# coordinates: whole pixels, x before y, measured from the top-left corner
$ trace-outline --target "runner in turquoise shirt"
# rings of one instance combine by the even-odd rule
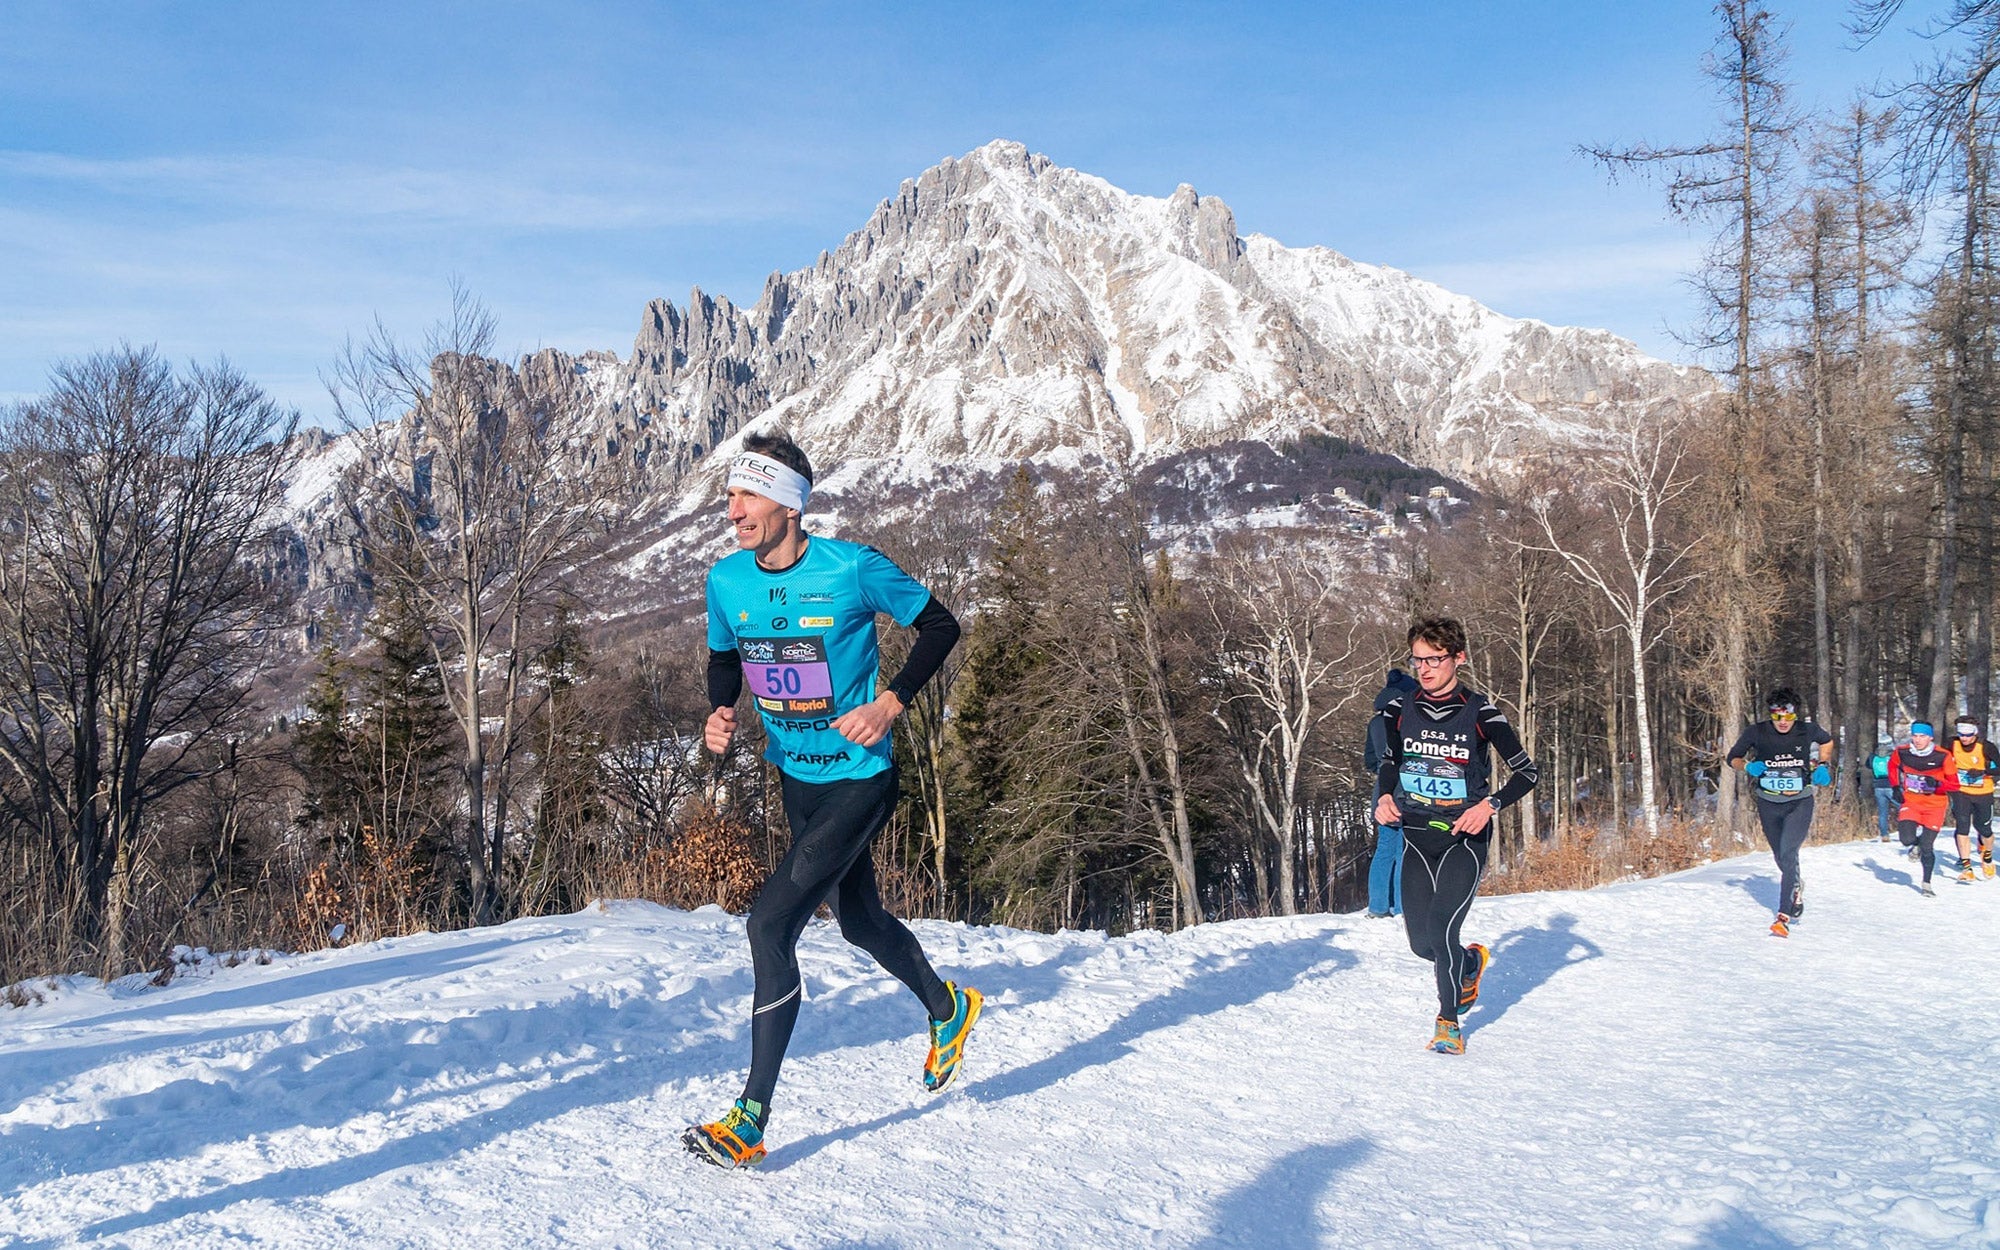
[[[703,744],[717,755],[727,754],[737,726],[736,705],[747,684],[767,730],[766,758],[779,769],[791,845],[758,894],[747,923],[755,979],[750,1027],[751,1063],[743,1094],[719,1121],[691,1126],[681,1138],[692,1155],[723,1167],[744,1167],[762,1161],[771,1096],[799,1011],[802,983],[795,950],[805,927],[823,901],[833,910],[845,939],[864,949],[917,996],[929,1013],[931,1042],[922,1083],[935,1094],[951,1085],[983,1001],[979,991],[940,979],[910,929],[884,908],[875,879],[870,843],[894,813],[899,792],[889,727],[941,665],[960,635],[956,619],[920,584],[874,548],[807,534],[801,523],[811,489],[812,468],[803,451],[782,435],[745,436],[728,478],[728,513],[740,550],[717,562],[707,578],[710,705]],[[918,630],[909,658],[885,689],[878,691],[877,613]]]
[[[874,776],[892,766],[891,739],[887,733],[871,745],[859,746],[832,726],[842,714],[875,702],[879,666],[876,615],[885,613],[902,626],[911,626],[931,600],[931,593],[879,551],[852,542],[814,536],[795,565],[776,571],[761,566],[754,550],[737,551],[715,564],[707,577],[708,645],[713,652],[739,651],[742,674],[768,734],[765,758],[799,781],[821,782]]]

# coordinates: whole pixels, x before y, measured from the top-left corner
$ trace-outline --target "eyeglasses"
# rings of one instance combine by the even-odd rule
[[[1411,654],[1410,659],[1413,666],[1420,668],[1428,668],[1442,665],[1451,659],[1451,655],[1447,653],[1436,655],[1421,655]]]
[[[1782,710],[1774,709],[1769,713],[1772,720],[1790,720],[1797,719],[1798,713],[1793,710]]]

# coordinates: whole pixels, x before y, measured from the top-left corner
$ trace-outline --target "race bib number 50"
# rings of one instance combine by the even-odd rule
[[[826,714],[832,710],[832,681],[823,640],[814,636],[771,639],[739,639],[746,681],[761,710],[783,715]]]

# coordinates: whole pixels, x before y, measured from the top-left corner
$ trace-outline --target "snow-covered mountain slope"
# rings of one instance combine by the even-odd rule
[[[647,307],[630,355],[538,353],[520,368],[574,370],[596,406],[600,454],[634,457],[654,491],[706,503],[721,471],[714,455],[748,423],[770,419],[789,428],[825,468],[887,466],[902,483],[922,483],[944,466],[971,473],[1053,455],[1143,462],[1241,438],[1283,443],[1313,429],[1453,475],[1483,474],[1528,450],[1585,439],[1626,406],[1700,394],[1713,384],[1704,373],[1651,359],[1615,335],[1510,318],[1397,270],[1359,263],[1322,247],[1290,248],[1263,236],[1239,237],[1228,205],[1184,185],[1168,198],[1138,196],[1000,140],[911,178],[855,232],[810,268],[772,275],[751,309],[695,291],[684,308],[660,299]]]
[[[1263,236],[1240,238],[1229,206],[1184,185],[1168,198],[1138,196],[999,140],[910,179],[863,227],[811,269],[771,276],[757,305],[746,310],[695,292],[685,310],[656,300],[628,359],[599,387],[611,414],[644,451],[685,469],[749,419],[774,416],[835,462],[871,457],[1014,461],[1069,447],[1115,460],[1142,459],[1236,438],[1284,439],[1315,428],[1454,473],[1597,427],[1618,405],[1701,392],[1707,377],[1650,359],[1616,336],[1509,318],[1399,271],[1358,263],[1324,248],[1291,249]]]
[[[219,970],[162,988],[67,986],[42,1005],[0,1012],[0,1243],[155,1246],[1175,1246],[1895,1247],[2000,1243],[2000,1111],[1992,1087],[1990,976],[1975,960],[2000,922],[2000,883],[1949,884],[1921,899],[1908,860],[1872,843],[1808,848],[1809,914],[1789,941],[1765,934],[1776,883],[1766,855],[1595,891],[1479,900],[1466,934],[1497,949],[1463,1058],[1428,1054],[1431,978],[1394,923],[1340,915],[1211,924],[1174,935],[1035,934],[922,921],[915,928],[942,970],[989,993],[961,1086],[937,1099],[922,1092],[923,1014],[909,994],[817,922],[802,949],[809,996],[779,1089],[765,1167],[727,1175],[679,1153],[679,1128],[723,1110],[742,1080],[751,979],[740,919],[625,903],[468,933],[423,936]]]

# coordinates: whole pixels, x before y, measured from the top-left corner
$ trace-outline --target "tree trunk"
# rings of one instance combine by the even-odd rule
[[[1642,818],[1649,838],[1658,837],[1659,826],[1654,747],[1653,743],[1645,661],[1644,632],[1644,605],[1629,632],[1629,640],[1632,651],[1632,676],[1634,692],[1634,730],[1637,741]]]
[[[1535,651],[1531,625],[1526,610],[1516,610],[1517,642],[1521,659],[1517,703],[1521,718],[1520,735],[1523,749],[1534,759],[1536,753],[1537,713],[1533,700],[1532,665]],[[1519,838],[1522,854],[1536,838],[1538,833],[1538,811],[1533,793],[1517,805]]]
[[[1620,734],[1618,662],[1616,640],[1608,640],[1610,649],[1609,662],[1604,665],[1606,738],[1608,755],[1608,777],[1611,799],[1611,830],[1614,835],[1621,833],[1625,822],[1625,797]]]

